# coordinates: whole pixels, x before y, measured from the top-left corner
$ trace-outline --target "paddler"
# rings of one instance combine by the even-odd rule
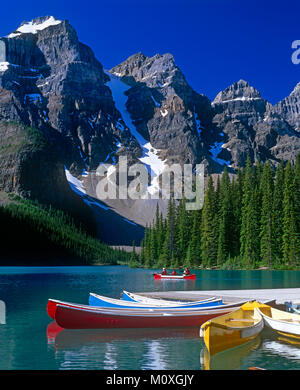
[[[188,268],[186,267],[183,273],[185,276],[190,274],[190,272]]]
[[[167,275],[166,269],[164,266],[161,274],[163,275]]]
[[[171,274],[172,275],[177,275],[176,271],[174,269]]]

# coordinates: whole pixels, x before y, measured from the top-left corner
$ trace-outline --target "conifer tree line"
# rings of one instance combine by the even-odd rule
[[[62,262],[69,264],[86,264],[90,265],[97,264],[116,264],[119,262],[128,262],[130,258],[130,254],[120,249],[114,249],[90,235],[82,228],[75,224],[73,218],[62,211],[48,206],[42,205],[35,201],[23,199],[16,195],[12,194],[10,198],[14,201],[5,206],[0,206],[0,219],[4,228],[2,232],[1,241],[1,251],[0,266],[7,258],[22,257],[22,262],[31,261],[32,257],[37,257],[42,265],[44,260],[49,263],[49,258],[57,258]]]
[[[164,219],[157,206],[156,216],[152,224],[146,227],[140,255],[132,254],[131,262],[145,267],[156,268],[164,267],[177,268],[182,266],[207,268],[216,267],[225,269],[237,268],[254,269],[262,266],[274,269],[294,269],[300,265],[300,153],[294,162],[281,162],[275,167],[269,162],[252,164],[249,156],[245,166],[230,178],[226,167],[215,183],[210,175],[205,191],[204,202],[201,210],[187,211],[185,198],[176,204],[174,200],[169,200],[167,215]]]

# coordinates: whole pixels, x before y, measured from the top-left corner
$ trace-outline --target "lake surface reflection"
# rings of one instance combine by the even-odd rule
[[[300,343],[291,341],[283,337],[278,337],[266,329],[253,341],[243,346],[210,357],[199,334],[199,328],[161,329],[68,330],[61,330],[48,316],[46,311],[47,299],[51,298],[87,304],[89,291],[112,297],[119,298],[123,289],[134,292],[151,291],[268,288],[298,287],[300,283],[300,272],[292,271],[196,271],[196,281],[154,281],[153,270],[134,269],[118,266],[111,267],[0,267],[0,299],[5,303],[6,313],[6,322],[0,325],[0,369],[12,370],[21,369],[25,370],[114,369],[126,370],[135,369],[147,370],[156,369],[187,369],[192,370],[247,369],[252,366],[256,366],[268,369],[300,369]]]

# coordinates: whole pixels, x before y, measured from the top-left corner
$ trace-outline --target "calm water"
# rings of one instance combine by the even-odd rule
[[[300,272],[292,271],[196,271],[197,276],[196,281],[153,281],[153,270],[130,269],[124,266],[108,267],[0,267],[0,299],[6,303],[6,325],[0,325],[0,369],[11,370],[22,369],[26,370],[106,369],[192,369],[196,370],[209,369],[247,369],[251,366],[257,366],[269,369],[300,369],[300,342],[291,344],[288,340],[278,338],[268,331],[264,330],[260,337],[242,347],[216,355],[213,359],[209,359],[203,341],[198,337],[199,329],[191,329],[157,330],[153,329],[127,330],[98,330],[76,331],[64,330],[56,334],[51,319],[47,316],[46,309],[48,297],[87,304],[89,291],[112,297],[119,298],[122,290],[135,291],[199,290],[300,287]]]

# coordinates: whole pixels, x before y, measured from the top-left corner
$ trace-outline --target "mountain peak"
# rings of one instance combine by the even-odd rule
[[[295,93],[299,94],[300,92],[300,82],[298,83],[297,84],[294,89],[291,93],[291,96],[293,94],[297,94]]]
[[[143,53],[140,52],[131,56],[120,64],[111,69],[110,72],[120,77],[133,77],[135,81],[139,81],[146,82],[148,86],[154,87],[158,85],[169,85],[176,69],[178,69],[175,64],[174,56],[170,53],[160,54],[156,54],[152,57],[145,56]],[[166,84],[166,80],[168,77],[168,83]]]
[[[39,31],[43,30],[51,26],[57,25],[61,23],[62,23],[62,21],[55,18],[56,17],[50,16],[43,16],[45,17],[40,17],[36,18],[29,22],[27,21],[22,22],[20,26],[12,33],[8,35],[8,38],[13,38],[22,34],[27,33],[35,34]]]
[[[258,90],[248,84],[250,83],[242,79],[238,80],[240,81],[234,83],[228,87],[224,90],[218,93],[218,94],[214,100],[213,103],[225,103],[231,101],[240,100],[242,101],[247,100],[262,99],[262,98]]]

